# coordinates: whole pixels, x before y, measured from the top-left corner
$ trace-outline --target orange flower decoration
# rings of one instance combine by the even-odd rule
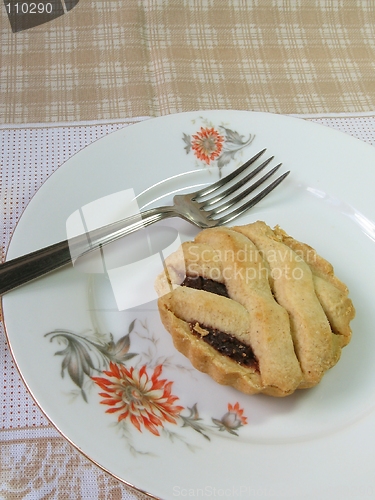
[[[111,362],[109,370],[102,372],[109,378],[99,377],[92,377],[93,381],[106,392],[98,393],[103,399],[100,403],[111,407],[105,412],[110,413],[120,412],[118,422],[127,419],[141,432],[144,427],[155,435],[160,436],[158,427],[163,427],[164,421],[176,424],[176,419],[184,408],[174,404],[178,398],[171,394],[172,383],[164,379],[159,379],[162,369],[161,365],[156,367],[151,377],[147,373],[145,365],[139,370],[133,367],[129,369]]]
[[[191,145],[195,155],[199,159],[203,161],[208,165],[214,160],[220,156],[223,146],[224,141],[224,137],[220,135],[218,131],[213,128],[205,128],[201,127],[200,131],[193,135]]]
[[[237,435],[235,431],[241,427],[247,424],[247,418],[243,414],[245,410],[241,409],[238,402],[233,405],[228,404],[228,412],[224,415],[220,421],[214,419],[214,421],[220,428],[220,430],[226,430],[231,433]]]
[[[236,418],[240,421],[242,425],[246,425],[247,423],[247,417],[242,414],[244,414],[244,410],[240,408],[240,406],[238,402],[236,402],[235,405],[228,404],[228,413],[229,413],[236,416]]]

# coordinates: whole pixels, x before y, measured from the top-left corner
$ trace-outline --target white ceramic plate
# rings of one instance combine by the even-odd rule
[[[375,461],[375,309],[373,305],[375,233],[373,191],[375,183],[375,150],[370,146],[336,131],[298,119],[269,114],[233,111],[192,112],[154,119],[115,132],[75,155],[49,179],[32,200],[18,224],[8,252],[9,259],[66,237],[66,220],[70,225],[83,216],[88,226],[122,215],[123,194],[134,188],[140,207],[171,202],[171,195],[162,198],[162,194],[213,181],[265,147],[292,173],[280,187],[238,221],[242,223],[263,219],[271,226],[278,224],[297,239],[308,242],[333,264],[337,274],[349,287],[356,310],[352,342],[344,349],[340,362],[324,378],[319,387],[280,400],[262,395],[249,397],[230,388],[221,386],[192,368],[188,360],[178,353],[161,325],[151,288],[157,271],[161,269],[160,251],[169,252],[179,241],[192,238],[198,230],[178,219],[163,223],[157,231],[163,238],[145,266],[147,254],[137,253],[139,281],[132,272],[121,274],[122,288],[92,263],[58,271],[3,296],[6,329],[12,351],[22,376],[40,407],[64,436],[96,464],[137,489],[163,499],[189,497],[334,499],[374,497],[373,465]],[[206,132],[217,145],[219,156],[198,158],[195,147]],[[111,413],[114,393],[108,392],[109,378],[126,380],[118,392],[124,407]],[[128,239],[121,248],[134,248]],[[229,162],[226,167],[218,168],[225,157]]]

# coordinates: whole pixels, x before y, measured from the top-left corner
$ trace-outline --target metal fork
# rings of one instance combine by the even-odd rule
[[[277,178],[251,199],[243,200],[251,193],[261,185],[277,171],[281,163],[274,167],[252,184],[247,186],[248,182],[267,166],[272,161],[274,157],[269,158],[248,173],[244,172],[267,150],[265,148],[234,171],[211,185],[192,193],[174,196],[172,206],[164,206],[147,210],[138,214],[94,230],[68,240],[63,241],[6,262],[0,265],[0,295],[32,280],[70,263],[77,258],[129,234],[154,223],[170,217],[180,217],[202,229],[227,224],[255,205],[281,183],[289,173],[289,170]]]

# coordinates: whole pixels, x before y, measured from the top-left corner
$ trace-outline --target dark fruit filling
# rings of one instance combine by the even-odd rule
[[[204,278],[200,276],[193,277],[191,276],[186,276],[184,280],[181,284],[181,286],[186,286],[192,288],[209,292],[219,295],[224,296],[229,298],[229,296],[225,284],[220,283],[210,279]]]
[[[195,323],[188,324],[193,334],[197,336],[217,350],[221,354],[227,356],[234,361],[242,365],[258,369],[258,363],[250,346],[245,344],[232,335],[219,331],[219,330]],[[195,277],[187,276],[181,285],[196,289],[202,290],[222,296],[229,297],[228,292],[225,285],[216,281],[199,276]]]
[[[204,341],[211,346],[221,354],[227,356],[234,361],[242,365],[258,369],[258,364],[251,347],[243,343],[233,336],[209,327],[201,325],[198,326],[199,331],[196,330],[197,324],[190,323],[189,325],[191,330],[194,335],[199,337]],[[200,332],[204,329],[204,335]]]

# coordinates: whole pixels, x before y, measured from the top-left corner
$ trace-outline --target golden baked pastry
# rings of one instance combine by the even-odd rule
[[[180,249],[166,259],[164,271],[157,278],[155,287],[159,296],[158,305],[162,322],[172,337],[175,347],[188,358],[197,369],[208,374],[220,384],[230,385],[247,394],[262,393],[280,397],[289,395],[298,389],[311,387],[319,383],[325,372],[338,362],[342,349],[350,340],[351,334],[350,323],[355,313],[347,288],[334,274],[333,267],[309,246],[295,240],[278,227],[272,229],[263,222],[259,221],[244,226],[212,228],[201,231],[192,242],[183,243]]]

